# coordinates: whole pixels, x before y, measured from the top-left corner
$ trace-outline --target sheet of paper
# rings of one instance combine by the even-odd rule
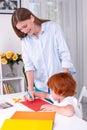
[[[20,102],[21,103],[26,106],[30,108],[35,111],[40,111],[41,106],[45,104],[51,104],[41,99],[36,99],[33,101],[26,101],[28,100]]]
[[[55,114],[55,112],[36,112],[22,111],[17,111],[12,115],[11,119],[22,119],[35,120],[54,120]]]
[[[2,128],[1,126],[1,130],[14,130],[12,129],[17,130],[52,130],[53,124],[53,120],[28,120],[14,119],[6,119],[4,122]]]

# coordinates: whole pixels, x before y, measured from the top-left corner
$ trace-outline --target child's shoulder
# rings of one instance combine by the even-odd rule
[[[64,99],[62,102],[62,103],[73,104],[77,104],[77,99],[73,96],[69,96],[65,98]]]

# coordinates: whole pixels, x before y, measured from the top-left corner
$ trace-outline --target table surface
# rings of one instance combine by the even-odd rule
[[[20,103],[15,103],[13,100],[13,98],[22,98],[23,100],[23,97],[25,93],[26,92],[21,92],[23,93],[10,94],[4,95],[0,95],[0,103],[3,102],[7,101],[8,102],[14,105],[12,106],[14,107],[12,107],[5,109],[0,109],[0,129],[5,119],[9,119],[14,113],[14,112],[19,111],[32,111],[32,110]],[[64,116],[57,114],[56,113],[54,123],[53,130],[87,130],[87,122],[75,116],[69,117]]]

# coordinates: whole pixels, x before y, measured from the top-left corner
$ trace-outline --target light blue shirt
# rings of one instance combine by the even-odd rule
[[[74,73],[75,71],[75,70],[71,61],[71,58],[69,50],[67,46],[64,38],[63,35],[62,31],[59,25],[51,21],[50,21],[42,24],[42,29],[41,34],[40,32],[38,39],[37,37],[33,35],[31,36],[27,35],[26,37],[22,39],[22,49],[23,59],[25,66],[25,71],[34,70],[34,76],[35,74],[34,81],[36,87],[37,85],[37,88],[43,91],[44,91],[48,92],[47,81],[50,76],[56,73],[62,72],[63,70],[63,68],[69,68],[70,73]]]

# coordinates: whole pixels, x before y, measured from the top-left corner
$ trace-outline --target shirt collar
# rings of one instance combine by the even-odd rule
[[[42,33],[44,33],[46,29],[46,22],[45,22],[41,24],[41,29],[42,27],[41,32]]]

